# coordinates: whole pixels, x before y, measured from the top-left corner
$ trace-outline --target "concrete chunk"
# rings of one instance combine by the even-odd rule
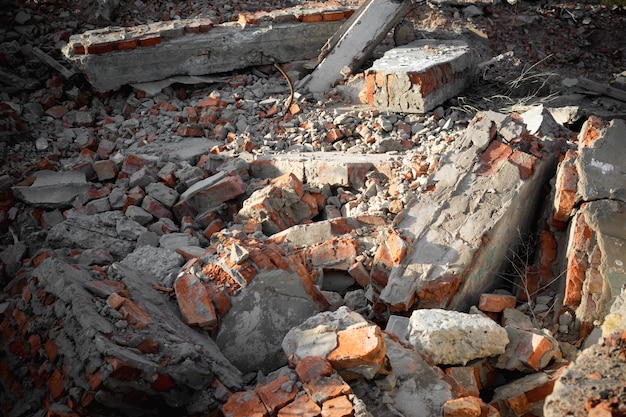
[[[413,312],[410,319],[410,327],[409,340],[414,347],[429,357],[437,364],[459,364],[464,365],[472,359],[493,356],[503,353],[509,341],[507,331],[492,320],[483,316],[438,309],[422,309]]]
[[[468,44],[462,41],[448,40],[417,40],[406,45],[387,51],[383,57],[375,61],[372,67],[365,71],[367,103],[385,110],[408,113],[424,113],[433,109],[461,92],[469,82],[473,72],[473,60]]]
[[[35,179],[31,186],[19,186],[11,187],[17,198],[29,204],[37,206],[53,208],[66,208],[71,206],[73,201],[76,197],[90,188],[91,184],[86,181],[84,173],[75,171],[66,171],[60,172],[45,170],[34,173]]]

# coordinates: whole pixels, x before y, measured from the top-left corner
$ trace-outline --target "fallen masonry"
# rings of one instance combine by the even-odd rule
[[[115,162],[116,182],[94,187],[97,176],[74,178],[80,171],[43,171],[3,192],[11,197],[11,207],[25,207],[30,226],[46,232],[26,245],[20,239],[0,253],[4,274],[12,273],[2,297],[2,407],[12,415],[116,413],[127,415],[305,415],[498,415],[549,414],[571,406],[570,396],[569,375],[587,369],[586,351],[576,360],[577,345],[584,343],[603,353],[622,343],[624,270],[622,259],[624,203],[611,175],[624,175],[624,166],[613,150],[626,127],[622,121],[590,117],[575,142],[564,130],[553,135],[530,135],[524,117],[487,112],[477,114],[447,152],[430,161],[419,156],[374,155],[370,158],[311,155],[311,166],[300,153],[231,160],[207,172],[207,159],[197,159],[194,182],[185,183],[190,163],[163,161],[159,164],[148,154],[128,154]],[[394,194],[409,171],[415,192],[399,198],[400,209],[375,205],[378,186]],[[607,390],[620,390],[610,353],[604,363],[594,362],[590,382],[601,378]],[[597,394],[584,409],[617,406]],[[529,252],[526,266],[510,262],[520,248]],[[592,329],[609,311],[600,337]],[[544,109],[539,125],[550,126],[551,114]],[[521,243],[529,236],[539,236],[533,249]],[[67,197],[77,184],[86,184],[86,189]],[[44,181],[57,175],[63,181]]]

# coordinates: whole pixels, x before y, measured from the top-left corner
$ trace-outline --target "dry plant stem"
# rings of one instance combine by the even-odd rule
[[[286,80],[288,84],[290,91],[290,95],[288,101],[286,105],[286,109],[285,114],[288,112],[293,102],[294,96],[294,88],[293,84],[288,76],[284,70],[276,63],[273,64],[276,68],[282,75]]]

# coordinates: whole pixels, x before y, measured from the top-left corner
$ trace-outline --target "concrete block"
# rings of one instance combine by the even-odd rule
[[[473,72],[474,61],[468,44],[462,41],[450,40],[417,40],[406,45],[389,50],[379,59],[374,62],[373,66],[365,71],[367,103],[385,110],[407,113],[424,113],[433,109],[449,99],[459,94],[470,82]]]
[[[472,359],[493,356],[503,353],[509,341],[506,330],[493,321],[483,316],[438,309],[421,309],[413,312],[410,319],[409,328],[409,340],[415,348],[429,357],[437,364],[459,364],[464,365]],[[465,340],[468,342],[462,344],[454,343],[459,340]]]
[[[343,78],[341,72],[344,67],[348,67],[352,72],[356,71],[373,50],[387,34],[405,15],[413,2],[406,0],[400,1],[388,0],[368,0],[342,25],[339,31],[330,38],[318,60],[321,60],[305,86],[312,92],[324,92],[331,88],[335,82]]]

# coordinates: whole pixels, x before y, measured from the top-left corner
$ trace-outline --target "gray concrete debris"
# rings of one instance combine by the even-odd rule
[[[306,356],[315,356],[325,358],[337,347],[337,331],[349,328],[362,327],[368,326],[368,322],[360,314],[350,310],[347,307],[343,306],[333,312],[323,312],[308,318],[299,325],[292,328],[287,332],[282,342],[282,348],[290,363],[297,363]]]
[[[120,261],[120,264],[135,269],[143,274],[151,276],[157,282],[161,284],[165,283],[170,274],[174,274],[178,273],[179,269],[184,263],[184,258],[173,250],[165,247],[156,247],[148,245],[139,246],[132,252],[127,255],[124,259]]]
[[[34,173],[35,179],[31,186],[19,186],[11,187],[16,197],[28,204],[49,208],[66,208],[71,207],[76,197],[85,192],[91,187],[90,183],[86,181],[85,174],[77,171],[66,171],[60,172],[43,170]]]
[[[407,113],[424,113],[433,109],[462,92],[470,82],[475,70],[474,56],[468,44],[464,41],[423,39],[387,51],[382,58],[375,61],[371,68],[365,70],[367,103],[383,110]]]
[[[374,49],[397,23],[402,20],[412,4],[410,0],[395,1],[391,0],[368,0],[355,12],[333,36],[328,42],[319,58],[321,60],[305,84],[306,88],[312,92],[321,92],[328,91],[334,83],[343,78],[341,72],[346,66],[351,72],[355,72]]]
[[[46,239],[46,244],[52,248],[60,248],[71,247],[84,249],[105,248],[111,252],[116,258],[120,259],[133,251],[135,247],[135,242],[121,237],[117,234],[117,223],[124,220],[124,214],[120,211],[111,211],[92,215],[82,214],[76,214],[51,228],[48,233]]]
[[[436,363],[446,365],[459,364],[464,365],[472,359],[494,356],[504,353],[509,340],[506,330],[491,319],[478,315],[439,309],[425,309],[414,311],[411,316],[409,327],[409,342],[418,350],[430,358]]]
[[[95,30],[72,36],[63,50],[64,57],[86,75],[93,88],[98,91],[114,90],[124,85],[165,79],[177,75],[197,76],[227,72],[253,66],[289,62],[313,58],[326,41],[341,25],[343,21],[329,21],[303,24],[291,22],[255,25],[241,25],[237,23],[214,25],[209,19],[181,19],[165,23],[161,22],[136,28],[129,36],[123,28],[115,27]],[[132,37],[141,34],[141,39],[135,38],[135,48],[117,50],[115,44]],[[197,33],[199,25],[210,30]],[[89,52],[91,46],[95,53]]]
[[[259,273],[252,282],[241,291],[228,312],[222,319],[215,340],[225,356],[244,373],[261,371],[267,374],[286,364],[287,358],[281,347],[284,337],[290,329],[318,312],[317,306],[304,291],[300,278],[297,274],[279,270]]]

